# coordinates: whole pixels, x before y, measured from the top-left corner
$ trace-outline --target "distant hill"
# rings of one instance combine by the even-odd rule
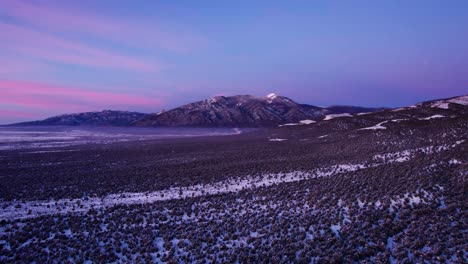
[[[326,108],[326,109],[335,114],[346,113],[354,114],[356,113],[375,112],[384,110],[390,108],[386,108],[380,107],[382,108],[370,108],[355,106],[340,105],[336,105],[334,106],[330,106]]]
[[[105,110],[100,112],[88,112],[72,114],[68,114],[57,116],[51,117],[43,120],[27,122],[12,124],[12,126],[54,126],[58,125],[67,126],[128,126],[141,119],[148,114],[134,112]]]
[[[376,112],[370,112],[331,114],[326,115],[324,118],[317,122],[309,123],[316,128],[320,128],[323,132],[328,134],[339,131],[350,131],[354,130],[363,131],[380,131],[388,129],[400,133],[402,129],[410,127],[415,129],[429,122],[436,122],[440,120],[447,122],[461,118],[466,118],[468,114],[468,95],[428,101],[409,106],[383,110]],[[302,121],[297,123],[285,124],[280,126],[288,131],[296,126],[308,125]],[[409,131],[403,133],[413,133]]]

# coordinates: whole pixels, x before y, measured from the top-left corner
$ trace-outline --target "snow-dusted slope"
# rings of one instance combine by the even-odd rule
[[[455,97],[447,99],[439,100],[434,101],[430,102],[430,106],[434,108],[449,109],[450,105],[451,104],[455,104],[467,106],[468,104],[468,95],[464,95],[464,96]]]

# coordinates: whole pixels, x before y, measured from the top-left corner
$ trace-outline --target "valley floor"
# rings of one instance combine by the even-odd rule
[[[174,263],[197,262],[255,263],[260,262],[343,263],[462,263],[468,261],[467,172],[467,117],[389,122],[369,119],[357,124],[342,118],[316,124],[282,127],[233,136],[115,143],[107,145],[85,145],[38,151],[17,150],[0,152],[0,248],[0,262],[68,262],[75,263],[98,262]]]

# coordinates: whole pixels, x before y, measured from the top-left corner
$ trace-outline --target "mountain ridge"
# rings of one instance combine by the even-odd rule
[[[216,96],[210,99],[189,103],[162,113],[155,114],[151,114],[135,122],[135,126],[208,126],[249,127],[264,127],[273,126],[285,123],[298,122],[302,120],[317,120],[328,114],[339,113],[344,113],[340,108],[331,109],[305,104],[298,103],[287,97],[271,93],[264,97],[260,97],[249,95],[221,96]],[[347,106],[347,110],[355,112],[363,110],[368,111],[374,111],[381,108],[368,108]]]
[[[8,126],[52,126],[56,125],[71,126],[128,126],[136,120],[138,120],[149,114],[127,111],[104,110],[103,111],[83,112],[80,113],[66,114],[59,115],[36,121],[23,122],[19,123],[11,124]]]
[[[334,115],[349,114],[348,116],[356,114],[372,113],[382,111],[402,111],[417,108],[436,108],[447,109],[461,105],[468,105],[468,95],[457,96],[421,102],[411,106],[395,108],[383,108],[342,105],[334,105],[326,107],[298,103],[287,97],[278,95],[273,92],[264,97],[250,95],[216,96],[205,100],[189,103],[169,110],[151,114],[127,111],[105,110],[101,111],[59,115],[41,120],[11,124],[7,126],[50,126],[54,125],[73,126],[115,126],[162,127],[268,127],[291,123],[299,123],[304,120],[320,121]]]

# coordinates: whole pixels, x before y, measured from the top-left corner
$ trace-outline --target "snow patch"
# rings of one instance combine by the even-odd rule
[[[287,139],[276,138],[272,138],[268,140],[272,142],[277,142],[286,141]]]
[[[388,129],[384,126],[381,125],[388,122],[389,121],[385,121],[380,123],[379,123],[376,125],[371,127],[367,127],[359,129],[357,130],[373,130],[384,129]]]
[[[339,238],[340,237],[339,233],[341,229],[341,225],[337,224],[338,225],[331,225],[331,227],[330,227],[333,233],[334,231],[335,235],[335,236]]]
[[[287,123],[285,124],[279,125],[279,127],[288,126],[296,126],[301,124],[297,123]]]
[[[278,97],[275,93],[271,93],[267,95],[266,98],[268,103],[272,103],[274,99],[276,99]]]
[[[298,122],[300,123],[290,123],[279,125],[279,127],[288,126],[306,125],[312,124],[317,122],[313,120],[302,120],[300,121]]]
[[[452,164],[457,165],[458,164],[462,164],[464,163],[456,159],[453,159],[448,162],[448,163],[452,165]]]
[[[447,103],[436,103],[434,104],[430,107],[434,107],[444,109],[449,109],[449,104]]]
[[[376,125],[371,127],[367,127],[359,129],[357,130],[375,130],[382,129],[386,129],[388,128],[382,125],[388,122],[396,122],[405,121],[409,119],[392,119],[394,120],[389,120],[379,123]]]
[[[306,125],[316,123],[316,121],[312,120],[302,120],[298,122],[301,124],[305,124]]]
[[[440,115],[436,114],[438,115],[434,115],[429,117],[423,118],[419,118],[419,120],[427,120],[440,118],[444,118],[446,116]]]
[[[322,120],[331,120],[336,118],[345,117],[352,117],[352,115],[348,113],[343,113],[341,114],[334,114],[326,115],[324,119]]]

